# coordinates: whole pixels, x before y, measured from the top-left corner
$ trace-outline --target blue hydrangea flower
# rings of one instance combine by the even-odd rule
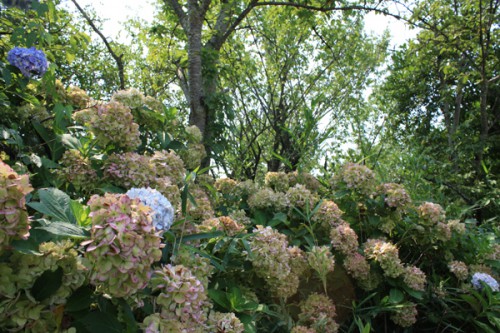
[[[481,282],[483,282],[489,286],[492,290],[493,291],[499,291],[499,284],[493,277],[488,274],[484,273],[475,273],[472,277],[471,283],[475,289],[480,290],[484,287],[483,286]]]
[[[125,194],[129,197],[133,199],[138,198],[145,205],[150,206],[153,212],[152,216],[153,224],[157,230],[162,230],[167,231],[171,226],[174,220],[174,209],[168,199],[164,197],[161,193],[154,189],[148,188],[132,188]]]
[[[10,64],[20,69],[20,70],[24,76],[30,78],[34,75],[43,76],[47,70],[48,66],[47,60],[45,55],[43,51],[39,50],[38,51],[35,47],[27,48],[16,47],[8,52],[7,59]]]

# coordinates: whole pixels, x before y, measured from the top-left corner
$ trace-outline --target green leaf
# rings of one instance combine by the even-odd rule
[[[121,317],[124,322],[126,325],[126,333],[134,333],[138,332],[139,329],[130,305],[122,298],[120,298],[118,302],[119,305],[121,309]]]
[[[476,314],[479,314],[481,311],[481,307],[480,303],[476,298],[472,296],[467,294],[460,295],[460,297],[469,304]]]
[[[89,233],[85,230],[73,224],[68,223],[64,222],[52,222],[47,226],[37,227],[37,229],[44,230],[54,235],[58,236],[69,237],[77,239],[84,239],[89,237]]]
[[[70,134],[65,134],[61,135],[61,140],[62,144],[71,149],[80,150],[82,147],[82,143],[75,137]]]
[[[86,206],[75,200],[71,200],[70,205],[71,211],[76,220],[77,224],[82,227],[84,227],[90,225],[92,221],[91,220],[89,216],[90,212],[90,207]]]
[[[54,294],[60,287],[62,283],[63,271],[61,267],[59,267],[54,271],[45,271],[41,276],[37,278],[31,290],[31,293],[35,299],[40,302],[44,300]]]
[[[225,234],[221,231],[213,231],[215,232],[202,233],[194,234],[183,236],[182,241],[184,243],[194,240],[209,239],[216,238]]]
[[[115,316],[111,316],[107,313],[101,312],[90,312],[82,318],[77,321],[90,332],[123,333],[123,328],[121,324]]]
[[[219,290],[213,289],[209,289],[208,292],[209,297],[217,304],[223,308],[229,311],[231,311],[231,305],[228,299],[227,298],[227,294],[224,292]]]
[[[69,223],[76,224],[76,220],[71,210],[70,205],[71,200],[69,196],[62,191],[55,188],[49,188],[45,189],[39,189],[38,194],[41,202],[33,202],[27,203],[27,205],[41,213],[48,216],[60,221]]]
[[[105,184],[98,188],[98,190],[104,193],[113,193],[122,194],[126,192],[123,188],[119,187],[109,184]]]
[[[389,297],[389,302],[396,304],[402,302],[404,298],[404,294],[398,289],[393,288],[393,289],[390,290]]]
[[[82,286],[73,292],[72,294],[68,299],[65,306],[65,312],[76,312],[88,309],[90,309],[90,307],[93,302],[93,290],[87,286]]]

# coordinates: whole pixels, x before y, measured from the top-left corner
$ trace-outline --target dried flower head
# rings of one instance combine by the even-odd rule
[[[97,106],[97,112],[91,120],[90,125],[92,131],[100,145],[107,146],[111,144],[119,148],[129,151],[133,150],[139,146],[141,142],[139,136],[139,128],[138,124],[134,122],[133,116],[130,109],[126,106],[117,102],[111,102],[107,104]]]
[[[335,227],[340,224],[344,222],[341,217],[343,213],[339,208],[336,203],[330,200],[322,201],[319,208],[313,216],[312,221],[316,222],[326,228]]]
[[[118,102],[130,108],[141,108],[144,104],[144,95],[138,90],[134,88],[130,88],[126,90],[121,90],[114,93],[111,99],[114,102]]]
[[[230,312],[230,313],[213,312],[210,314],[209,321],[213,329],[213,333],[244,333],[244,327],[242,323],[239,319],[234,313]]]
[[[76,189],[80,190],[86,193],[91,193],[96,187],[98,180],[97,172],[92,167],[90,160],[85,158],[78,150],[70,149],[65,151],[59,162],[65,167],[57,170],[57,174],[65,181],[74,185]]]
[[[377,239],[368,239],[364,245],[364,252],[367,257],[374,260],[379,263],[380,266],[383,270],[385,275],[394,278],[399,276],[404,273],[404,268],[399,257],[399,252],[395,245],[389,242],[383,240]]]
[[[460,280],[465,281],[468,277],[469,272],[467,266],[464,262],[460,261],[451,261],[448,265],[449,270]]]
[[[353,253],[357,250],[359,245],[358,241],[358,237],[354,230],[346,223],[342,223],[331,229],[330,235],[331,243],[334,249],[344,254],[348,255],[349,253]]]
[[[265,176],[265,185],[278,192],[286,192],[289,188],[289,181],[288,176],[286,173],[282,172],[268,172]]]
[[[419,223],[423,225],[432,226],[430,225],[435,225],[439,222],[443,222],[445,219],[445,213],[443,209],[439,204],[435,204],[430,202],[425,202],[417,208],[417,210],[420,218]]]
[[[317,332],[334,333],[338,331],[339,325],[333,320],[336,316],[336,309],[332,300],[326,295],[316,293],[312,293],[300,306],[299,321],[300,324],[304,324],[312,328]]]
[[[343,184],[349,189],[355,190],[357,192],[364,195],[371,195],[374,193],[376,184],[375,179],[375,175],[372,170],[367,167],[363,165],[352,163],[348,163],[343,165],[338,174],[335,175],[332,180],[334,187],[337,187],[341,184]]]
[[[279,192],[275,192],[269,188],[262,188],[249,197],[248,202],[249,206],[253,209],[272,209],[278,211],[284,211],[288,205],[287,197],[283,193]]]
[[[286,197],[289,204],[292,207],[300,208],[301,210],[305,210],[312,211],[319,199],[317,195],[308,190],[304,185],[298,184],[288,189],[286,193]]]
[[[183,186],[184,178],[186,171],[183,160],[173,151],[167,151],[163,150],[161,151],[156,151],[151,158],[150,162],[155,169],[157,177],[169,177],[177,186]]]
[[[9,244],[11,240],[18,239],[28,239],[30,226],[29,219],[25,204],[25,196],[33,190],[30,184],[28,175],[19,175],[9,166],[0,160],[0,250],[5,246]]]
[[[92,196],[88,203],[91,211],[90,215],[92,219],[91,240],[81,243],[87,246],[85,254],[92,266],[91,282],[99,288],[97,289],[116,297],[123,297],[130,296],[146,286],[151,276],[150,266],[161,258],[161,251],[162,247],[160,233],[155,230],[151,216],[151,208],[142,204],[139,199],[132,199],[126,195],[105,194],[103,198],[96,195]]]
[[[402,185],[394,183],[385,183],[378,187],[378,192],[385,196],[384,202],[390,207],[403,209],[408,206],[412,202],[410,197]]]
[[[417,308],[416,304],[409,302],[402,307],[396,310],[396,312],[392,314],[390,318],[393,322],[402,327],[409,327],[416,323],[416,318],[418,314]]]
[[[418,291],[424,291],[426,282],[426,274],[417,267],[413,266],[407,266],[404,268],[403,277],[404,281],[408,287]]]

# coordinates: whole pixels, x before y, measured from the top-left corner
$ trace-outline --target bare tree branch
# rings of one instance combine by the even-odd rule
[[[125,89],[124,72],[123,58],[123,54],[119,55],[116,54],[107,39],[97,27],[92,20],[79,4],[78,4],[76,0],[70,0],[74,3],[78,10],[86,20],[91,27],[95,33],[97,33],[104,43],[110,54],[115,61],[117,65],[119,74],[120,85],[120,89]]]

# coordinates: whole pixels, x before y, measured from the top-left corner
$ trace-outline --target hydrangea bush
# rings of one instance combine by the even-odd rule
[[[39,106],[50,113],[54,100],[63,104],[65,127],[56,121],[44,128],[58,138],[46,143],[50,153],[36,150],[28,161],[3,152],[0,173],[0,331],[51,332],[104,332],[108,324],[123,332],[304,332],[311,333],[365,330],[394,332],[438,330],[459,326],[464,331],[499,330],[497,319],[500,314],[498,234],[488,233],[474,224],[451,215],[440,203],[414,199],[401,183],[379,182],[378,175],[366,165],[347,163],[331,173],[316,177],[306,172],[270,172],[253,181],[200,175],[195,172],[205,155],[201,133],[197,127],[183,127],[179,119],[165,124],[164,104],[134,89],[116,92],[109,101],[92,101],[82,89],[55,84],[55,94],[41,98]],[[39,51],[14,49],[8,56],[10,62],[31,80],[45,72]],[[18,105],[6,113],[11,120],[30,127],[29,116],[14,116],[19,107],[32,116],[32,106]],[[57,187],[59,196],[48,197],[43,187]],[[159,137],[155,134],[166,129],[170,131]]]

